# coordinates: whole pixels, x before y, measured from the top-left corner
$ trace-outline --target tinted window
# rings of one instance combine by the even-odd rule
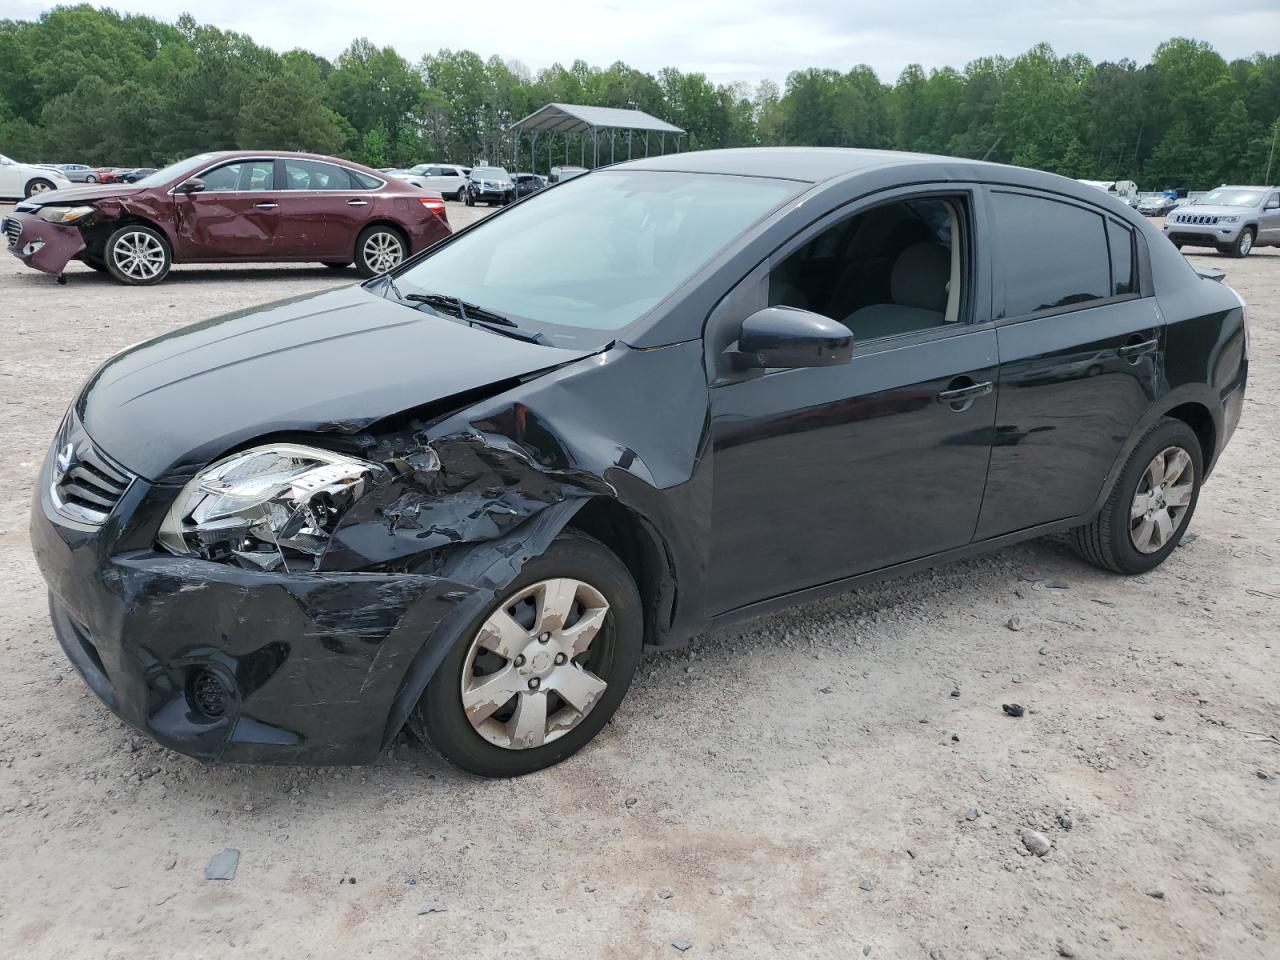
[[[1134,292],[1134,270],[1135,254],[1133,233],[1130,229],[1113,220],[1107,220],[1107,227],[1112,273],[1112,291],[1114,295],[1126,295]]]
[[[770,271],[769,305],[785,305],[810,310],[846,324],[858,342],[902,335],[960,320],[965,256],[961,223],[965,204],[961,198],[924,198],[887,204],[846,219],[820,232]]]
[[[273,162],[268,160],[245,160],[224,165],[201,175],[207,192],[222,191],[252,191],[273,189]]]
[[[297,159],[286,159],[284,162],[286,189],[318,191],[352,189],[352,181],[346,170],[331,164],[316,161]]]
[[[992,196],[994,220],[994,249],[1005,274],[1005,316],[1017,316],[1111,296],[1111,271],[1103,216],[1066,203],[1018,194],[995,192]]]

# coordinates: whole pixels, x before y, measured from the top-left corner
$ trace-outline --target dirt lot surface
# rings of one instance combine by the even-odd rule
[[[347,282],[323,268],[179,269],[159,288],[128,289],[77,266],[65,287],[0,255],[0,575],[5,585],[0,614],[0,958],[105,958],[564,957],[683,957],[1077,958],[1280,958],[1280,639],[1280,250],[1261,250],[1244,262],[1206,255],[1252,303],[1253,365],[1243,424],[1201,499],[1193,539],[1152,574],[1125,580],[1087,566],[1057,540],[1040,541],[822,602],[704,638],[687,652],[649,656],[618,716],[594,744],[563,766],[511,783],[472,780],[402,742],[374,765],[358,769],[206,768],[131,734],[99,704],[64,659],[47,624],[44,588],[29,551],[26,511],[37,468],[72,392],[104,358],[133,342],[233,309]],[[228,846],[241,852],[234,881],[205,881],[208,860]],[[1039,830],[1053,846],[1042,859],[1024,850],[1022,830]],[[1027,706],[1019,720],[1001,713],[1008,701]]]

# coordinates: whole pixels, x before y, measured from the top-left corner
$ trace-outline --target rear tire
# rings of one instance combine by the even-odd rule
[[[362,231],[357,240],[355,250],[355,262],[359,275],[367,278],[385,273],[399,265],[408,255],[408,245],[404,237],[395,228],[381,224],[375,224]]]
[[[625,696],[640,658],[643,633],[643,615],[638,591],[627,569],[602,543],[580,532],[568,529],[540,556],[528,562],[517,578],[464,630],[435,673],[408,722],[412,731],[460,768],[479,776],[499,778],[521,776],[560,762],[586,745],[607,723]],[[556,630],[549,642],[526,639],[541,629],[541,611],[547,595],[536,593],[539,583],[577,583],[584,591],[575,595],[603,598],[607,610],[600,615],[599,628],[566,663],[559,657],[579,615],[587,620],[586,601],[570,601],[567,631]],[[471,708],[488,710],[474,723],[463,704],[463,686],[489,674],[509,673],[519,666],[532,671],[549,652],[557,654],[556,664],[541,682],[513,673],[513,692],[493,694],[491,702]],[[477,647],[484,626],[502,610],[529,610],[530,625],[506,618],[528,645],[511,647],[520,657],[506,657]],[[518,714],[527,697],[538,698],[543,698],[536,728],[550,738],[537,745],[518,746]],[[559,697],[558,689],[582,691],[560,680],[584,675],[591,678],[595,692],[582,714],[569,707],[570,697]],[[524,609],[510,605],[532,587],[538,600],[526,599]],[[561,706],[551,714],[551,702]],[[495,710],[493,703],[506,698]]]
[[[1194,513],[1203,477],[1203,456],[1197,435],[1182,421],[1164,418],[1152,426],[1133,449],[1102,508],[1092,521],[1071,531],[1073,546],[1082,557],[1094,565],[1113,572],[1130,575],[1147,572],[1162,563],[1177,546]],[[1160,488],[1157,500],[1151,499],[1156,492],[1150,481],[1150,470],[1159,455],[1171,463],[1181,458],[1169,451],[1181,451],[1189,460],[1166,489]],[[1171,518],[1167,534],[1157,544],[1147,537],[1151,529],[1148,518],[1160,510],[1142,510],[1142,506],[1162,508]],[[1189,488],[1185,483],[1186,471],[1192,471]],[[1180,509],[1174,505],[1175,499],[1184,502]]]
[[[103,255],[107,269],[114,278],[123,283],[131,285],[153,285],[165,279],[172,265],[172,254],[168,241],[160,232],[150,227],[139,224],[126,224],[113,232],[105,243]]]

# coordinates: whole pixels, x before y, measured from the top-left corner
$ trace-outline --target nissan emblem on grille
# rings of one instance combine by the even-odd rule
[[[53,457],[50,496],[57,511],[67,518],[91,525],[102,525],[122,498],[134,477],[116,465],[97,449],[77,421],[69,417],[64,427],[57,452]]]

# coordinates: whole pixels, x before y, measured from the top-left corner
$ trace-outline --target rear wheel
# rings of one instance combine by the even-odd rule
[[[561,762],[589,742],[613,715],[627,691],[639,660],[642,641],[642,613],[637,589],[624,564],[595,539],[573,530],[563,533],[543,555],[527,563],[518,578],[464,632],[439,667],[410,719],[411,728],[453,763],[470,772],[486,777],[514,777]]]
[[[86,183],[95,183],[98,181],[98,177],[94,174],[91,173],[86,176]]]
[[[171,250],[165,237],[153,228],[138,224],[128,224],[117,229],[110,235],[104,248],[104,257],[107,269],[117,280],[130,285],[148,285],[160,282],[167,276],[171,266]]]
[[[28,182],[25,188],[25,196],[28,197],[55,189],[54,184],[49,180],[42,178],[35,178]]]
[[[384,225],[373,225],[362,231],[357,240],[355,252],[355,261],[359,274],[365,278],[385,273],[399,265],[408,254],[407,244],[402,235],[394,228]]]
[[[1147,572],[1163,562],[1178,544],[1194,512],[1203,476],[1203,457],[1197,436],[1184,422],[1167,418],[1154,425],[1132,451],[1104,506],[1093,521],[1072,531],[1073,546],[1085,559],[1098,566],[1118,573],[1135,574]]]

